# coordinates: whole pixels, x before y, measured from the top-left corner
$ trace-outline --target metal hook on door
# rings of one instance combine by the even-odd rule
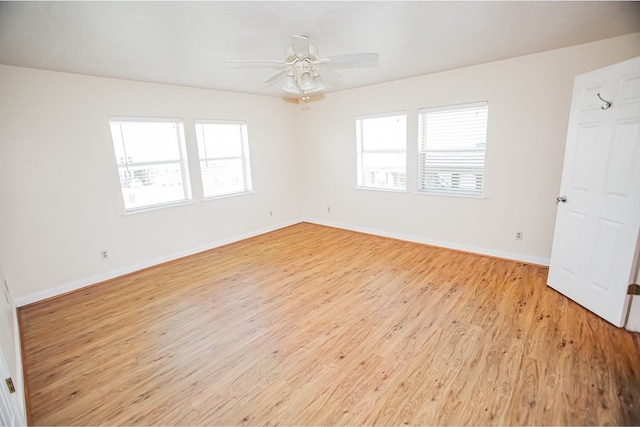
[[[607,101],[600,96],[600,93],[597,93],[598,98],[603,102],[606,104],[600,108],[603,110],[606,110],[610,108],[612,105],[612,103],[608,101]]]

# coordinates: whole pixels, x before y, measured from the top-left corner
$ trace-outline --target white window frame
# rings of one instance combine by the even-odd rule
[[[130,117],[112,117],[109,117],[109,123],[112,134],[112,142],[115,146],[118,142],[122,144],[123,150],[125,154],[124,158],[118,158],[114,147],[115,158],[121,185],[121,189],[125,210],[125,214],[157,209],[182,204],[189,203],[192,198],[190,182],[183,121],[181,118]],[[176,142],[178,145],[178,158],[169,160],[135,162],[131,157],[126,155],[127,150],[122,131],[122,124],[129,123],[153,123],[176,124]],[[176,164],[180,165],[180,171],[183,197],[180,199],[157,203],[151,203],[139,206],[128,206],[128,200],[127,189],[130,185],[131,177],[136,175],[136,168],[143,169],[153,166]],[[119,125],[119,135],[114,135],[114,126]],[[126,173],[121,173],[122,168],[126,169]]]
[[[245,194],[252,192],[252,180],[248,139],[248,126],[246,121],[240,120],[195,119],[195,124],[196,136],[197,142],[204,199],[207,200]],[[206,149],[207,145],[205,142],[204,125],[225,125],[238,126],[240,129],[240,156],[209,156]],[[240,160],[242,168],[242,189],[230,191],[211,191],[216,187],[208,185],[205,179],[205,174],[203,168],[203,163],[222,161],[227,160]]]
[[[423,108],[418,111],[419,128],[418,133],[418,192],[422,193],[477,198],[482,198],[484,194],[484,183],[488,120],[488,101],[470,103],[429,108]],[[457,140],[450,139],[451,144],[447,147],[446,137],[430,136],[427,119],[431,115],[431,120],[438,118],[445,120],[444,114],[447,114],[446,120],[451,120],[450,128],[454,135],[462,130],[470,130],[466,135],[456,135]],[[464,121],[463,113],[470,113],[475,111],[476,116],[481,119],[477,122]],[[465,128],[465,124],[473,125],[473,128]],[[471,140],[475,140],[475,146],[471,147]],[[432,127],[436,126],[435,122]]]
[[[396,111],[392,112],[384,113],[360,116],[356,117],[357,167],[357,188],[362,189],[391,191],[406,192],[407,184],[406,182],[407,172],[406,158],[407,154],[407,111]],[[366,149],[366,141],[363,141],[363,125],[366,120],[373,120],[383,118],[389,118],[392,117],[401,117],[404,121],[404,125],[402,129],[403,134],[399,137],[404,140],[404,149],[391,148],[381,149]],[[394,154],[404,156],[404,164],[396,180],[401,181],[401,175],[405,178],[402,186],[386,185],[382,184],[368,183],[365,174],[368,168],[365,164],[365,156],[368,154]],[[377,172],[383,173],[384,169]],[[394,174],[391,170],[388,174]],[[393,179],[394,183],[396,179],[394,175]]]

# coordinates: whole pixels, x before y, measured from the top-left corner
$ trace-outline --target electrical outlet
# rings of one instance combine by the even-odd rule
[[[521,231],[516,231],[515,235],[515,239],[518,240],[522,240],[523,238],[523,232]]]
[[[108,259],[108,251],[106,250],[102,250],[101,249],[100,254],[101,259],[105,260]]]
[[[329,207],[331,206],[327,207],[327,212],[330,213],[331,213],[331,207]]]
[[[273,211],[271,211],[269,213],[271,218],[272,216],[273,218]]]

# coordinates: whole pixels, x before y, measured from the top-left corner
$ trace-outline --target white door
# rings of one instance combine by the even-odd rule
[[[0,349],[0,426],[20,426],[27,425],[20,410],[19,405],[16,401],[15,390],[12,393],[9,389],[7,381],[10,377],[9,371],[7,368],[3,353]]]
[[[14,334],[18,333],[17,326],[18,322],[16,309],[5,279],[1,265],[0,267],[0,426],[11,425],[26,425],[24,407],[22,379],[22,371],[19,352],[16,350],[20,348],[19,341]],[[8,378],[12,378],[11,383],[15,382],[14,393],[9,390],[7,382]]]
[[[550,286],[618,327],[624,325],[628,303],[627,288],[635,270],[640,228],[640,57],[575,77],[554,237],[548,279]]]

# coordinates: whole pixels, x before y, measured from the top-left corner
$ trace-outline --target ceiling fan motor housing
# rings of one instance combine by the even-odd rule
[[[301,60],[307,59],[311,61],[318,61],[318,50],[315,45],[309,44],[308,47],[308,55],[304,52],[297,52],[299,53],[294,52],[293,46],[288,46],[285,50],[285,56],[286,62],[290,63],[295,61],[297,59],[303,59]]]

